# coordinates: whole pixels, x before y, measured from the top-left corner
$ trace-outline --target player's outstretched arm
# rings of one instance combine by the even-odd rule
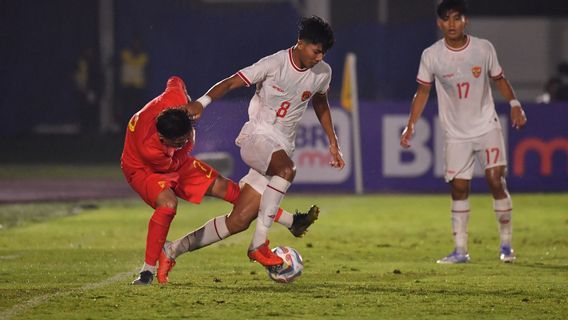
[[[418,87],[411,104],[411,108],[409,117],[407,125],[402,133],[400,141],[400,145],[404,148],[410,148],[410,141],[414,133],[414,125],[421,115],[424,109],[428,99],[431,85],[426,85],[419,83]]]
[[[524,111],[520,103],[516,98],[514,91],[512,87],[507,79],[503,77],[495,80],[495,85],[503,97],[510,103],[511,107],[511,119],[512,127],[519,129],[526,125],[527,119]]]
[[[205,107],[212,102],[222,97],[230,91],[237,88],[245,86],[247,84],[236,74],[232,76],[222,80],[209,89],[206,94],[201,97],[195,101],[189,102],[185,107],[189,115],[194,119],[199,119]]]
[[[314,110],[319,121],[327,135],[329,142],[329,147],[330,153],[332,157],[332,161],[330,161],[330,165],[336,168],[341,169],[345,166],[345,162],[342,155],[338,142],[336,134],[334,130],[327,94],[316,93],[314,96],[312,101]]]

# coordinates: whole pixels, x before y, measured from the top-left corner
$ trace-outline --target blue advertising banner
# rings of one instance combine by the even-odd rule
[[[429,104],[416,126],[416,134],[409,149],[402,149],[399,145],[399,137],[406,123],[409,110],[409,103],[361,103],[360,111],[363,169],[363,181],[365,192],[446,192],[450,189],[443,179],[444,165],[444,133],[437,116],[436,104]],[[524,105],[529,121],[523,130],[515,130],[510,127],[508,105],[498,105],[498,110],[508,148],[509,173],[507,178],[510,191],[537,192],[568,191],[568,132],[563,123],[568,117],[568,105]],[[341,171],[329,167],[329,156],[327,139],[313,111],[309,107],[299,126],[296,141],[296,149],[293,159],[298,169],[292,191],[319,192],[329,191],[338,192],[350,192],[354,190],[351,115],[340,108],[332,108],[334,123],[345,159],[348,165]],[[222,158],[230,165],[230,170],[222,171],[233,179],[238,180],[247,173],[248,167],[241,161],[239,150],[234,141],[242,126],[247,120],[248,101],[214,103],[205,113],[198,124],[196,154],[206,160]],[[477,168],[472,184],[472,191],[479,192],[488,192],[481,168]]]

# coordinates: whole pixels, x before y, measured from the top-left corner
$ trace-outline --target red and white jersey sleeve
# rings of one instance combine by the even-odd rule
[[[491,43],[486,40],[468,36],[466,44],[461,48],[449,48],[443,39],[438,41],[423,52],[417,77],[418,83],[429,84],[435,83],[438,102],[440,120],[444,128],[448,139],[461,140],[474,138],[482,135],[496,128],[500,128],[500,124],[496,113],[491,90],[491,79],[497,79],[503,76],[503,70],[499,64],[495,50]]]
[[[261,59],[256,63],[237,72],[238,76],[248,85],[256,84],[256,91],[249,105],[249,120],[242,129],[239,137],[255,133],[271,134],[285,145],[293,149],[296,132],[296,128],[306,109],[309,101],[315,93],[325,94],[329,88],[331,80],[331,67],[323,60],[310,69],[300,69],[294,62],[292,58],[292,49],[286,49]],[[237,144],[239,144],[239,138],[237,138]]]

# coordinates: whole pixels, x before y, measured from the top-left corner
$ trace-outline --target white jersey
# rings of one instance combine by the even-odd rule
[[[251,134],[262,134],[271,135],[292,152],[294,145],[297,126],[303,115],[311,98],[316,93],[324,94],[328,91],[331,79],[331,68],[325,61],[318,62],[314,67],[307,69],[300,69],[293,61],[291,47],[261,59],[256,63],[237,72],[237,75],[249,86],[256,83],[256,92],[250,102],[248,111],[250,120],[245,124],[236,140],[237,145],[240,145],[241,139]]]
[[[418,83],[431,84],[435,81],[440,120],[445,130],[447,138],[451,140],[471,139],[482,135],[500,126],[493,101],[490,83],[490,79],[500,79],[503,75],[503,71],[498,61],[495,49],[489,41],[468,35],[466,44],[461,48],[456,49],[448,47],[443,38],[423,51],[417,78]]]

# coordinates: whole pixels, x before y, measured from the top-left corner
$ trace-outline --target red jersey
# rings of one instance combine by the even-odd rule
[[[121,158],[121,167],[126,171],[141,169],[148,170],[155,173],[164,173],[177,171],[181,165],[187,158],[193,147],[193,141],[189,141],[182,148],[177,150],[173,147],[169,147],[160,142],[156,126],[156,118],[163,109],[179,107],[188,103],[189,99],[186,90],[185,84],[181,78],[175,76],[168,79],[166,90],[147,104],[139,111],[133,115],[127,126],[123,152]]]

